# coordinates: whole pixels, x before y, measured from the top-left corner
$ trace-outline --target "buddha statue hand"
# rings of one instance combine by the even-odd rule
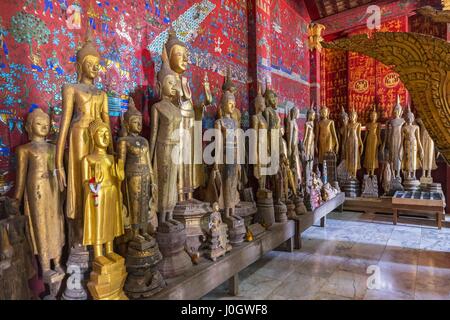
[[[116,167],[117,177],[119,181],[123,181],[125,179],[125,175],[124,162],[122,159],[119,159],[117,164]]]
[[[67,185],[66,182],[66,176],[65,171],[63,167],[55,169],[56,176],[57,178],[60,191],[63,192],[65,189]]]

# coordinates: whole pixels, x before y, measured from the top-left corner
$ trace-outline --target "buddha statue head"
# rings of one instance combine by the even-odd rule
[[[221,108],[219,114],[219,118],[225,115],[231,115],[232,117],[235,112],[236,108],[236,102],[235,97],[233,93],[229,91],[224,91],[221,101]]]
[[[77,52],[76,57],[77,61],[76,63],[77,77],[78,83],[84,77],[88,79],[93,80],[97,77],[100,69],[100,56],[98,52],[93,43],[91,35],[90,29],[89,27],[85,43]]]
[[[267,79],[266,80],[266,89],[264,95],[266,107],[269,107],[275,109],[277,108],[277,96],[276,94],[269,86]]]
[[[343,125],[347,125],[348,121],[349,121],[349,117],[346,111],[345,110],[344,106],[341,107],[341,111],[340,115],[341,121]]]
[[[313,105],[312,103],[310,109],[308,109],[307,114],[307,121],[315,121],[316,115],[316,113],[314,109]]]
[[[160,98],[167,98],[172,99],[177,96],[177,75],[171,67],[170,67],[167,54],[166,48],[163,48],[162,59],[162,65],[160,70],[157,74],[157,86],[159,93]]]
[[[263,98],[261,91],[261,87],[259,83],[258,86],[258,91],[257,95],[255,99],[255,113],[264,112],[265,108],[266,108],[265,101],[264,96]]]
[[[349,116],[350,123],[356,123],[358,116],[357,112],[353,109],[352,109]]]
[[[320,109],[320,117],[323,119],[328,119],[329,115],[329,111],[328,107],[324,106]]]
[[[176,33],[173,29],[169,29],[169,35],[167,41],[165,45],[165,49],[167,53],[168,59],[170,66],[170,68],[178,74],[182,74],[186,71],[188,63],[188,53],[186,45],[178,39]]]
[[[124,117],[125,122],[124,122],[127,132],[134,134],[138,134],[141,133],[142,129],[142,113],[135,107],[134,100],[130,98],[127,112],[125,112]]]
[[[399,118],[401,117],[403,112],[402,107],[400,103],[400,98],[397,94],[397,102],[393,110],[394,118]]]
[[[373,108],[370,113],[370,120],[373,124],[374,123],[377,121],[378,117],[377,108],[376,110],[376,105],[374,105]]]
[[[415,117],[412,111],[411,110],[410,105],[408,105],[406,116],[406,121],[409,125],[413,124],[413,123],[415,119]]]
[[[289,119],[291,120],[295,120],[299,118],[299,112],[298,108],[294,106],[294,107],[291,108],[289,112]]]
[[[49,115],[39,108],[35,108],[28,116],[25,128],[28,134],[29,140],[33,140],[36,138],[45,138],[49,134],[50,126],[50,119]]]
[[[108,125],[101,120],[97,119],[90,123],[89,128],[89,132],[90,134],[95,147],[101,149],[107,149],[110,143],[110,130]]]

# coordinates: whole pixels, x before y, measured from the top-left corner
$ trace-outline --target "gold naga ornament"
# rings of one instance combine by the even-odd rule
[[[121,182],[124,178],[125,173],[123,160],[115,161],[114,156],[107,153],[107,149],[110,144],[111,133],[108,125],[96,118],[88,127],[93,145],[93,151],[84,157],[81,164],[84,198],[84,217],[83,246],[93,246],[94,252],[93,269],[90,280],[87,285],[94,299],[109,300],[127,299],[123,291],[123,287],[127,276],[124,258],[113,252],[113,242],[115,238],[124,234],[124,228],[122,208]]]
[[[393,66],[408,90],[419,115],[436,146],[449,164],[450,161],[450,109],[448,95],[450,88],[450,57],[448,53],[450,49],[450,44],[444,40],[422,34],[399,32],[392,33],[376,32],[370,40],[366,35],[359,35],[322,44],[326,48],[352,51],[367,55],[389,66]]]
[[[97,89],[94,83],[100,69],[100,56],[93,44],[89,31],[85,44],[77,51],[77,84],[64,84],[62,91],[62,118],[56,148],[55,166],[60,190],[63,191],[67,186],[65,215],[71,220],[71,245],[80,246],[82,241],[83,227],[83,187],[81,165],[82,160],[93,148],[89,132],[89,125],[95,120],[100,119],[109,127],[108,101],[106,92]],[[67,155],[68,159],[67,169],[64,165],[64,156],[67,139],[69,148]],[[112,151],[112,137],[110,137],[110,148]]]
[[[55,146],[45,141],[49,132],[50,124],[50,117],[38,107],[28,115],[25,128],[31,141],[18,147],[16,152],[17,156],[16,184],[13,199],[15,199],[14,205],[18,210],[18,205],[23,199],[24,205],[24,214],[28,218],[27,229],[28,238],[33,252],[37,256],[42,268],[43,276],[45,282],[57,273],[64,275],[61,263],[62,250],[65,243],[64,228],[64,220],[62,208],[62,203],[54,170]],[[54,264],[53,270],[51,266],[52,260]]]
[[[417,9],[417,12],[423,15],[424,16],[431,18],[432,21],[438,23],[450,23],[450,0],[443,0],[441,1],[442,5],[442,10],[438,10],[431,6],[427,6]]]

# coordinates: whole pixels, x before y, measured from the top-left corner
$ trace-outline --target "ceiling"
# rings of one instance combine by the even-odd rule
[[[373,0],[305,0],[310,14],[312,19],[315,20],[330,16],[360,6],[375,2],[377,2]]]

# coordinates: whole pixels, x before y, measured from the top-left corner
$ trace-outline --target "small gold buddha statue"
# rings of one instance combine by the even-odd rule
[[[94,81],[100,69],[100,56],[93,44],[89,33],[86,42],[82,48],[76,53],[77,61],[76,65],[78,77],[78,84],[64,84],[62,91],[62,106],[63,110],[58,138],[56,146],[56,155],[55,164],[59,187],[62,192],[67,185],[66,200],[66,215],[71,221],[71,245],[80,245],[82,241],[83,219],[83,185],[81,167],[81,161],[93,148],[88,129],[91,122],[100,119],[109,127],[108,101],[107,94],[95,87]],[[65,146],[68,141],[69,150],[67,154],[68,160],[67,170],[64,167],[64,160]],[[112,136],[109,143],[112,151]]]
[[[338,154],[339,150],[339,144],[336,133],[334,122],[333,120],[329,119],[329,109],[325,106],[320,109],[320,113],[321,119],[318,125],[318,136],[315,138],[318,139],[318,160],[321,165],[324,160],[326,153],[331,152]]]
[[[364,140],[365,150],[365,154],[363,166],[368,172],[369,176],[375,176],[375,170],[379,167],[378,158],[378,149],[381,144],[380,125],[377,121],[378,117],[378,114],[376,110],[375,104],[370,114],[370,122],[366,125],[367,131]]]
[[[361,124],[357,120],[357,113],[353,109],[350,113],[349,123],[347,127],[346,143],[345,162],[350,178],[356,179],[357,172],[360,168],[360,158],[363,152],[363,145],[361,137]]]
[[[405,179],[410,180],[416,180],[415,172],[419,167],[419,157],[422,162],[424,154],[420,137],[420,127],[412,123],[415,121],[414,114],[411,112],[409,104],[408,109],[406,116],[406,122],[402,128],[402,146],[403,150],[402,169],[404,171]]]
[[[173,219],[173,212],[174,208],[177,203],[177,180],[180,165],[176,164],[182,154],[179,152],[180,136],[179,131],[182,120],[182,112],[173,102],[177,95],[177,74],[171,70],[166,52],[164,47],[163,52],[163,63],[161,69],[157,75],[157,85],[161,100],[151,106],[151,128],[149,144],[150,158],[153,162],[154,168],[154,173],[156,177],[158,194],[157,198],[158,230],[164,229],[167,231],[180,228],[180,223]]]
[[[62,249],[65,243],[64,228],[64,220],[57,180],[54,174],[55,145],[45,142],[50,128],[50,117],[39,108],[35,108],[27,117],[26,128],[30,142],[17,148],[17,163],[15,192],[13,197],[18,205],[23,199],[24,205],[24,214],[28,217],[27,230],[32,250],[38,257],[43,273],[43,278],[46,279],[55,272],[64,274],[61,264]],[[54,264],[53,271],[51,267],[52,259]]]
[[[125,163],[126,185],[126,189],[125,200],[130,218],[130,222],[134,237],[140,235],[148,238],[147,229],[149,218],[149,204],[153,195],[156,191],[156,187],[153,182],[153,172],[150,160],[149,149],[149,143],[144,137],[140,136],[142,129],[142,114],[135,106],[133,99],[130,98],[128,111],[124,114],[124,125],[127,135],[119,139],[117,148],[118,158]]]

